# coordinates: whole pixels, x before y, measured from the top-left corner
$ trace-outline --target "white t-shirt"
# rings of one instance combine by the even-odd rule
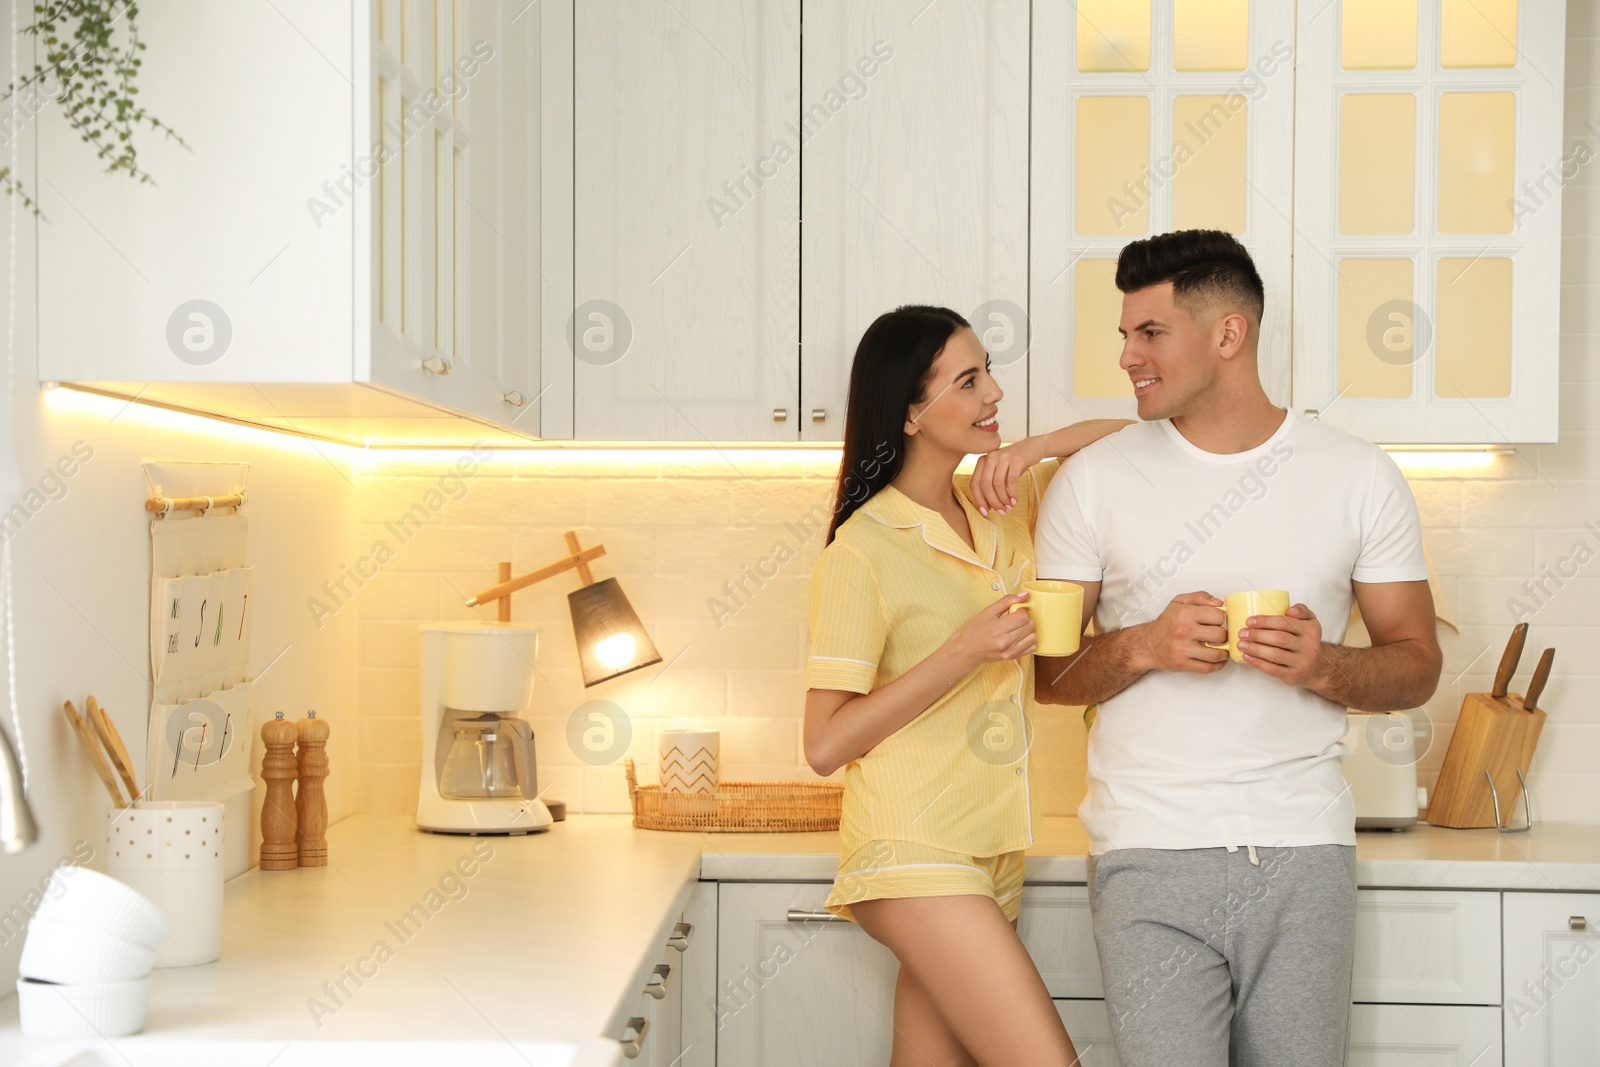
[[[1344,640],[1353,601],[1352,584],[1427,580],[1417,508],[1409,487],[1394,462],[1380,448],[1290,411],[1270,440],[1244,453],[1213,454],[1194,446],[1167,420],[1135,424],[1069,457],[1044,496],[1035,537],[1039,577],[1102,582],[1095,616],[1102,632],[1152,621],[1178,595],[1199,590],[1217,596],[1254,589],[1283,589],[1314,612],[1329,643]],[[1079,812],[1095,855],[1122,848],[1183,849],[1235,845],[1354,844],[1354,806],[1340,770],[1347,713],[1339,704],[1232,661],[1215,674],[1151,671],[1100,705],[1088,741],[1088,792]]]

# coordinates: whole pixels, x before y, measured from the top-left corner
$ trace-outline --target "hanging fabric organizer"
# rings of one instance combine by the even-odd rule
[[[228,801],[254,788],[248,768],[252,734],[249,669],[253,570],[246,557],[248,521],[239,511],[246,500],[247,463],[150,462],[143,465],[150,492],[145,508],[156,515],[151,523],[150,618],[151,687],[145,779],[150,799]]]

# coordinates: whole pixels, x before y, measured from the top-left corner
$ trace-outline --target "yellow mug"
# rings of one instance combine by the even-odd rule
[[[1289,592],[1282,590],[1256,590],[1227,594],[1224,598],[1228,639],[1226,643],[1208,647],[1227,649],[1232,660],[1243,662],[1243,656],[1237,648],[1237,638],[1239,631],[1246,628],[1246,619],[1256,616],[1286,615],[1291,603]]]
[[[1036,655],[1058,657],[1075,654],[1079,650],[1082,631],[1083,587],[1065,580],[1037,579],[1023,582],[1021,587],[1029,593],[1028,600],[1014,604],[1008,611],[1027,610],[1034,621],[1037,642]]]

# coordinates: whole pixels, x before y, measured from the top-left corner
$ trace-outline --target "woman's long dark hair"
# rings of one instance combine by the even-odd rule
[[[955,331],[971,326],[965,318],[946,307],[908,304],[879,316],[865,331],[858,345],[851,370],[842,456],[832,520],[827,539],[830,544],[838,528],[870,497],[889,484],[902,469],[906,450],[904,427],[911,404],[923,399],[927,378],[939,353]]]

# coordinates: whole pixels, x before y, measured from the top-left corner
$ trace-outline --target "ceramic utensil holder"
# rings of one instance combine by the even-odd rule
[[[720,735],[717,731],[665,730],[658,733],[658,749],[660,764],[660,780],[663,793],[693,794],[712,794],[716,792],[719,777]]]
[[[189,966],[218,960],[221,946],[223,865],[223,803],[192,801],[140,801],[131,809],[110,811],[108,821],[107,873],[148,897],[171,921],[171,932],[156,952],[155,967]]]

